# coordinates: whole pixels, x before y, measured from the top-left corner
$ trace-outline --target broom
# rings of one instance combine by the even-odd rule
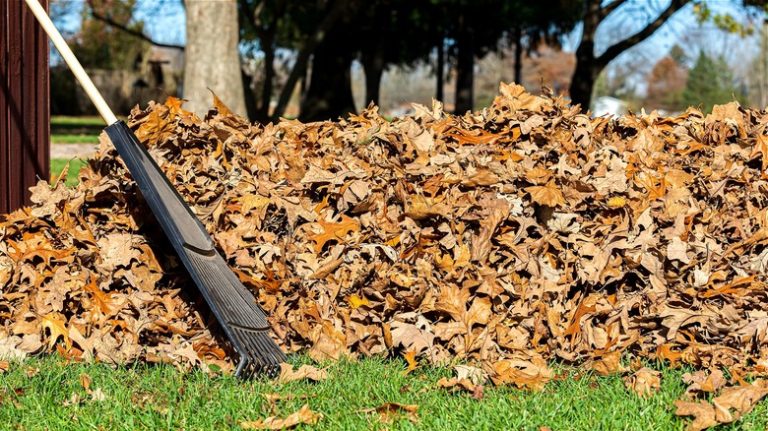
[[[117,119],[61,35],[37,0],[25,0],[27,4],[107,124],[105,131],[128,168],[150,208],[192,279],[202,294],[239,358],[235,374],[240,377],[262,372],[274,376],[279,370],[279,364],[285,361],[285,355],[270,336],[270,327],[264,312],[256,302],[252,294],[238,279],[215,248],[212,240],[204,228],[127,125]]]

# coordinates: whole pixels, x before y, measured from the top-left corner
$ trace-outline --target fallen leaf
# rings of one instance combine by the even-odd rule
[[[289,429],[301,424],[314,425],[322,419],[323,414],[310,410],[306,403],[297,411],[283,418],[272,416],[255,421],[241,421],[239,424],[242,429],[261,430],[274,430]]]
[[[532,200],[536,203],[547,206],[552,207],[564,206],[566,204],[565,199],[562,193],[554,182],[550,181],[545,186],[533,186],[525,188],[525,191],[530,194]]]
[[[404,416],[411,422],[415,423],[419,421],[418,413],[419,405],[393,403],[389,402],[375,408],[360,410],[364,413],[370,413],[375,412],[379,414],[380,421],[384,423],[391,423],[403,416]]]
[[[294,370],[292,365],[285,363],[280,365],[281,369],[280,374],[277,380],[281,383],[286,383],[294,381],[302,380],[321,381],[327,379],[328,375],[327,371],[307,364],[301,365],[298,369]]]
[[[661,388],[661,373],[659,372],[645,367],[641,368],[631,375],[624,378],[625,386],[633,391],[638,395],[642,397],[650,396]]]

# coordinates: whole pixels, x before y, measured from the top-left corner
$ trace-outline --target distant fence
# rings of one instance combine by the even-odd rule
[[[48,39],[22,0],[0,0],[0,215],[29,203],[29,187],[35,184],[39,178],[48,179],[50,174],[49,129],[50,120],[49,113]],[[41,0],[42,6],[47,7],[48,0]]]

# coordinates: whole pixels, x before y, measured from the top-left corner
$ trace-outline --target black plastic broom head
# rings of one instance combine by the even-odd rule
[[[279,371],[279,364],[287,358],[270,336],[270,327],[265,314],[250,291],[241,283],[215,248],[210,236],[130,129],[124,122],[119,121],[109,126],[105,130],[131,173],[143,196],[182,262],[194,281],[233,347],[240,357],[235,375],[242,376],[263,372],[273,375]]]

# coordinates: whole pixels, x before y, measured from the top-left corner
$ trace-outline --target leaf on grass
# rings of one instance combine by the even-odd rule
[[[679,400],[675,402],[677,409],[675,414],[679,416],[694,416],[693,420],[688,426],[688,430],[699,431],[720,424],[732,423],[751,411],[759,401],[767,395],[766,381],[759,380],[751,384],[724,388],[719,395],[713,399],[711,405],[708,401],[701,400],[694,402]]]
[[[92,391],[88,392],[90,393],[90,400],[93,402],[101,402],[106,400],[107,398],[101,388],[97,388]]]
[[[660,389],[661,383],[660,372],[644,367],[643,367],[631,375],[624,378],[625,386],[633,391],[638,395],[642,397],[650,396],[651,395]]]
[[[364,413],[371,413],[375,412],[379,414],[380,421],[384,423],[391,423],[404,416],[409,420],[414,423],[418,422],[418,412],[419,406],[414,404],[405,404],[388,402],[378,407],[360,410]]]
[[[691,373],[685,373],[682,377],[683,382],[689,385],[686,390],[686,395],[692,395],[700,392],[709,393],[714,393],[724,387],[727,382],[721,370],[717,368],[715,368],[708,371],[706,370],[701,370]]]
[[[281,383],[286,383],[294,381],[302,380],[321,381],[327,379],[328,375],[327,371],[307,364],[301,365],[298,369],[294,370],[292,365],[287,363],[280,364],[281,371],[277,381]]]
[[[463,391],[471,394],[473,398],[478,400],[483,398],[484,394],[484,389],[483,385],[475,384],[467,378],[442,378],[437,382],[437,386],[440,388],[449,390],[451,392]]]
[[[414,350],[409,350],[404,353],[403,356],[406,361],[408,365],[406,370],[404,371],[404,375],[408,374],[415,370],[418,366],[418,361],[417,363],[416,356],[417,352]]]
[[[542,390],[546,384],[553,378],[553,372],[547,366],[545,361],[540,358],[535,358],[531,360],[515,359],[507,359],[498,361],[492,364],[492,369],[491,380],[497,385],[512,384],[520,388],[525,388],[535,390]]]
[[[79,377],[79,380],[82,387],[87,391],[89,392],[92,381],[91,377],[87,374],[85,373],[81,373]]]
[[[625,371],[626,369],[621,363],[621,351],[613,351],[608,353],[607,353],[591,364],[591,368],[601,375],[605,376]]]
[[[678,416],[693,416],[694,418],[692,422],[688,424],[687,429],[689,431],[700,431],[714,426],[718,424],[718,422],[715,418],[715,411],[712,405],[704,401],[692,402],[679,400],[674,402],[676,409],[675,414]]]
[[[273,416],[255,421],[241,421],[239,426],[243,429],[254,430],[279,430],[292,428],[300,424],[314,425],[323,418],[322,413],[312,411],[306,403],[297,411],[283,418]]]

